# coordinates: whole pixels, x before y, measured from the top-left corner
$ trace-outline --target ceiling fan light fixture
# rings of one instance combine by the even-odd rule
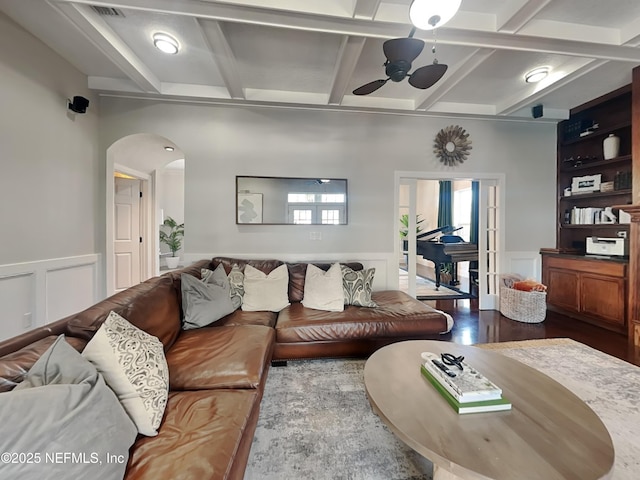
[[[452,19],[459,9],[461,4],[461,0],[413,0],[409,10],[409,14],[412,24],[417,28],[423,30],[430,30],[442,26]]]
[[[525,83],[535,83],[540,81],[547,77],[549,73],[549,67],[540,67],[530,71],[525,74]]]
[[[180,48],[178,41],[173,37],[165,33],[155,33],[153,36],[153,40],[154,46],[164,53],[171,54],[176,54],[179,52]]]

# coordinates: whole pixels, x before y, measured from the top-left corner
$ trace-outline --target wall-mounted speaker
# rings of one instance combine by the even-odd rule
[[[74,96],[72,101],[69,101],[68,108],[72,111],[76,113],[82,113],[80,114],[86,113],[86,110],[89,104],[89,100],[87,98],[80,96]]]
[[[532,114],[533,118],[539,118],[543,116],[543,105],[541,104],[532,107]]]

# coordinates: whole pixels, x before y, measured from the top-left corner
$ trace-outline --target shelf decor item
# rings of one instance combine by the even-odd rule
[[[601,180],[602,174],[596,174],[594,175],[590,175],[578,177],[573,177],[572,180],[571,192],[574,194],[579,193],[596,192],[600,190]]]
[[[605,160],[616,158],[619,154],[620,138],[613,133],[604,139],[603,144],[603,155]]]

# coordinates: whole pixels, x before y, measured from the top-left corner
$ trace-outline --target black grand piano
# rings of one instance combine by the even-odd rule
[[[417,254],[421,256],[425,259],[433,262],[435,266],[435,277],[436,289],[439,289],[441,282],[441,267],[443,263],[453,263],[452,277],[454,286],[457,282],[457,263],[465,261],[478,261],[478,249],[477,245],[464,241],[459,235],[453,235],[454,232],[461,229],[462,227],[455,228],[451,226],[445,226],[437,229],[422,233],[416,236],[417,242]],[[408,250],[407,240],[404,240],[404,250]]]

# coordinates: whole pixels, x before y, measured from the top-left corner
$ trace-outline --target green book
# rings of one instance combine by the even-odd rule
[[[454,409],[459,414],[477,413],[510,410],[512,405],[509,401],[502,396],[500,398],[496,399],[463,403],[458,402],[422,364],[421,367],[421,373],[434,387]]]

